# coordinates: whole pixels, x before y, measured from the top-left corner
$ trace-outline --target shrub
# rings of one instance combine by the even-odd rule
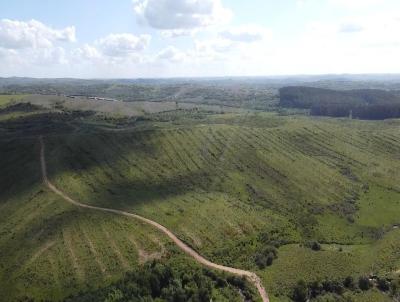
[[[273,261],[273,260],[277,258],[278,253],[276,248],[272,246],[266,246],[263,250],[255,255],[255,262],[257,266],[261,269],[263,269],[268,266],[272,265]]]
[[[307,247],[313,250],[314,251],[320,251],[321,249],[321,245],[316,241],[312,241],[308,242],[304,245]]]
[[[335,293],[341,295],[343,292],[343,286],[340,282],[333,280],[325,280],[322,284],[324,290],[327,292]]]
[[[390,294],[393,296],[397,296],[399,293],[400,286],[399,285],[399,280],[392,280],[390,283]]]
[[[293,291],[293,293],[292,297],[295,302],[305,302],[308,300],[309,296],[308,285],[307,287],[306,283],[302,280],[298,282]]]
[[[353,277],[349,276],[347,277],[346,277],[343,283],[344,286],[349,289],[354,289],[355,287],[354,281]]]
[[[321,283],[318,281],[313,281],[315,282],[311,282],[308,287],[309,287],[309,290],[311,298],[315,298],[320,295],[321,295],[323,291],[323,287]]]
[[[390,283],[385,279],[383,279],[379,278],[377,284],[378,289],[379,289],[384,292],[389,291],[390,287]]]
[[[365,291],[369,290],[372,286],[372,285],[368,277],[363,276],[359,278],[358,285],[361,290]]]
[[[234,276],[225,277],[210,271],[194,267],[186,267],[173,263],[162,263],[158,261],[154,261],[125,274],[124,278],[115,282],[108,286],[86,292],[82,292],[77,295],[66,298],[64,302],[81,302],[104,301],[114,302],[127,301],[165,301],[184,302],[188,301],[199,302],[209,302],[212,297],[212,292],[214,288],[227,286],[227,282],[239,288],[248,301],[253,299],[253,293],[247,286],[246,279]]]

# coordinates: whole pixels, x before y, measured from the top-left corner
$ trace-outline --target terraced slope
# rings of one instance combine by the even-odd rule
[[[81,208],[119,215],[122,216],[133,218],[152,226],[162,232],[172,240],[179,248],[198,262],[208,267],[232,274],[247,278],[251,282],[255,285],[263,302],[269,302],[268,297],[259,277],[255,274],[251,272],[230,267],[223,266],[209,261],[200,255],[174,235],[171,231],[154,221],[138,215],[123,211],[107,208],[97,207],[84,204],[81,203],[72,199],[53,185],[49,180],[47,176],[47,169],[45,155],[45,147],[43,137],[39,138],[41,147],[40,156],[42,176],[44,182],[49,189],[62,198],[71,204]],[[107,236],[107,240],[111,242],[112,248],[116,253],[117,257],[121,260],[122,267],[128,268],[128,263],[116,246],[109,234],[107,230],[105,230]],[[43,248],[46,249],[53,244],[51,242]]]
[[[301,117],[280,117],[269,114],[242,115],[224,114],[204,116],[200,119],[160,119],[147,121],[139,127],[111,131],[87,124],[83,127],[76,121],[76,129],[45,132],[49,180],[72,198],[86,204],[137,213],[163,224],[192,248],[213,262],[256,272],[262,279],[272,301],[287,301],[298,279],[310,281],[327,279],[342,280],[350,274],[355,278],[372,273],[391,277],[400,267],[400,239],[398,227],[400,214],[400,171],[399,167],[400,135],[398,121],[369,122]],[[148,229],[140,224],[122,227],[107,222],[107,227],[97,228],[110,220],[101,214],[95,217],[59,204],[56,196],[40,186],[40,169],[37,157],[38,145],[30,139],[21,139],[2,144],[1,155],[10,161],[2,161],[1,190],[1,234],[2,280],[7,281],[8,272],[36,254],[55,253],[54,268],[67,267],[72,271],[58,274],[74,276],[53,284],[57,278],[45,277],[50,265],[28,266],[6,286],[13,293],[16,286],[40,297],[59,297],[62,289],[71,292],[118,278],[126,265],[137,265],[143,262],[143,253],[131,243],[128,233],[142,234],[143,245],[151,242]],[[270,245],[278,246],[278,257],[271,266],[261,269],[256,265],[256,256]],[[373,291],[355,296],[356,301],[367,301],[379,296],[384,301],[388,296]],[[303,244],[313,239],[322,243],[322,251],[315,252]],[[56,246],[68,246],[68,234],[63,236],[63,227],[70,231],[73,253],[66,247],[63,255]],[[145,254],[159,254],[164,250],[154,241]],[[39,283],[23,281],[28,271],[38,275]],[[173,248],[159,237],[168,256]],[[50,279],[49,291],[42,293],[39,289]],[[134,248],[136,258],[129,260],[128,247]],[[104,269],[110,274],[102,280],[96,278]],[[113,251],[117,245],[118,249],[110,259],[106,251]],[[74,258],[78,260],[65,264],[62,260]],[[33,234],[44,232],[37,241]],[[116,242],[102,246],[113,237]],[[80,240],[87,242],[78,251]],[[35,213],[36,205],[44,205]],[[82,275],[83,283],[75,281]],[[30,215],[39,215],[35,221]],[[44,256],[38,256],[33,264]],[[84,225],[82,232],[77,226]]]
[[[399,222],[399,170],[400,138],[398,122],[368,122],[322,119],[286,118],[283,123],[256,127],[241,116],[237,116],[238,120],[232,124],[232,116],[225,122],[219,118],[217,122],[183,127],[135,132],[102,133],[49,138],[48,143],[51,179],[75,199],[93,205],[133,211],[163,224],[212,261],[252,270],[256,269],[253,256],[267,244],[276,243],[283,244],[276,264],[260,273],[274,293],[286,294],[301,275],[297,274],[298,265],[311,264],[304,276],[307,280],[331,276],[339,278],[373,272],[387,273],[400,264],[395,255],[399,241],[380,249],[396,230],[391,227]],[[327,244],[327,252],[313,253],[298,244],[309,240],[317,240]],[[390,261],[383,262],[375,258],[382,253],[387,253]],[[342,253],[343,246],[349,246],[348,252]],[[295,258],[293,253],[308,256]],[[327,259],[332,262],[332,267],[326,264]]]
[[[194,262],[177,250],[167,238],[145,223],[107,213],[98,213],[79,209],[67,203],[42,184],[40,169],[39,146],[36,139],[21,139],[9,141],[3,141],[0,150],[2,159],[1,164],[2,173],[0,177],[1,188],[0,193],[0,301],[18,301],[26,299],[57,301],[71,295],[105,286],[123,277],[124,273],[136,269],[144,263],[157,259],[164,261],[171,259],[189,269],[197,269]],[[214,289],[213,299],[224,301],[240,301],[240,295],[235,288],[229,286],[222,289]]]

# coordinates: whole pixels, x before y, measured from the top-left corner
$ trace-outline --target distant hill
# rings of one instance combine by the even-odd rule
[[[311,115],[316,115],[338,117],[343,117],[351,115],[356,118],[365,119],[379,119],[396,118],[400,117],[400,95],[396,92],[374,89],[368,89],[348,90],[344,91],[300,86],[292,86],[290,87],[284,87],[279,90],[280,96],[280,101],[279,103],[281,107],[310,109]]]

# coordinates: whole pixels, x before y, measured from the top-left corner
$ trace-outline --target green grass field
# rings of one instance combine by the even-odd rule
[[[358,121],[300,116],[279,116],[273,113],[219,113],[203,111],[197,112],[179,110],[175,112],[150,114],[147,119],[125,128],[106,121],[80,116],[60,119],[59,115],[51,116],[46,124],[31,121],[33,130],[27,136],[21,128],[20,116],[0,125],[3,134],[1,152],[1,175],[0,232],[1,258],[0,291],[13,298],[20,292],[39,299],[60,299],[77,292],[103,286],[121,278],[124,272],[139,266],[147,260],[177,254],[166,238],[149,227],[133,220],[73,208],[45,189],[40,183],[38,134],[44,134],[49,176],[54,184],[75,199],[88,204],[126,210],[137,213],[163,224],[207,258],[218,263],[256,271],[262,278],[272,301],[288,301],[293,287],[298,280],[342,280],[346,277],[372,274],[390,276],[400,269],[400,238],[397,226],[400,222],[400,121]],[[278,258],[266,269],[258,269],[255,260],[256,254],[270,244],[278,244]],[[354,301],[387,301],[388,296],[372,289],[364,293],[352,293]],[[322,251],[313,251],[303,245],[312,239],[322,243]],[[192,261],[181,255],[183,261]]]
[[[16,102],[22,101],[26,96],[27,95],[0,95],[0,109],[11,103]]]

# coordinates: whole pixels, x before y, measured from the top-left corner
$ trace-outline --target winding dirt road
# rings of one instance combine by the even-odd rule
[[[39,138],[41,148],[40,151],[40,156],[42,175],[43,181],[48,188],[68,202],[76,206],[83,208],[112,213],[134,218],[153,226],[167,235],[180,249],[200,263],[210,268],[230,273],[236,275],[246,277],[249,281],[255,285],[261,297],[263,302],[269,302],[269,299],[265,289],[262,284],[261,279],[254,273],[249,271],[228,267],[211,262],[203,257],[175,236],[172,232],[162,225],[154,221],[135,214],[124,211],[87,205],[74,200],[54,186],[49,180],[47,176],[47,172],[45,156],[45,146],[42,135]]]

